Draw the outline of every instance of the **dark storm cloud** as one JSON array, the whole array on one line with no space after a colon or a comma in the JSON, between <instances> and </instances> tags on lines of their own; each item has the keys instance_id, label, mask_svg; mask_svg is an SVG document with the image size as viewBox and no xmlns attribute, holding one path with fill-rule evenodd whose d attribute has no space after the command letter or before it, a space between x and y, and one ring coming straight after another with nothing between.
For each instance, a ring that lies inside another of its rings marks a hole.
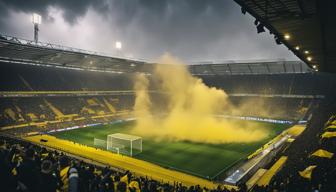
<instances>
[{"instance_id":1,"label":"dark storm cloud","mask_svg":"<svg viewBox=\"0 0 336 192\"><path fill-rule=\"evenodd\" d=\"M48 7L52 6L57 7L63 10L64 14L63 15L66 20L70 23L75 23L78 18L79 17L85 14L90 7L96 8L100 11L107 11L103 8L106 7L105 1L97 0L1 0L0 3L1 7L1 11L6 14L7 10L5 9L11 9L15 11L20 11L29 13L34 12L38 13L44 16L44 18L47 18L47 11Z\"/></svg>"},{"instance_id":2,"label":"dark storm cloud","mask_svg":"<svg viewBox=\"0 0 336 192\"><path fill-rule=\"evenodd\" d=\"M90 10L95 12L102 18L94 18L99 19L103 18L105 24L94 24L90 23L90 27L94 28L97 35L94 45L94 49L102 50L106 52L113 52L111 45L117 39L122 41L124 46L124 51L130 52L136 57L153 59L167 51L186 60L238 59L254 59L287 58L295 58L287 50L275 45L273 38L268 34L257 35L255 27L253 24L253 18L247 15L241 15L240 8L233 0L114 0L32 0L28 1L24 0L0 0L0 14L6 15L8 10L27 13L36 12L42 14L47 22L52 22L53 18L49 18L48 11L50 7L61 9L63 18L71 25L76 26L78 21L86 15ZM64 34L64 42L68 43L75 40L70 39ZM53 33L44 28L43 33Z\"/></svg>"},{"instance_id":3,"label":"dark storm cloud","mask_svg":"<svg viewBox=\"0 0 336 192\"><path fill-rule=\"evenodd\" d=\"M85 14L88 10L91 7L95 9L100 13L105 15L112 11L116 11L119 21L126 24L133 19L133 17L140 13L144 13L144 17L148 19L148 17L159 19L167 16L167 13L177 13L177 15L173 14L170 15L172 19L182 16L186 16L185 19L188 19L200 15L210 7L220 11L227 11L233 7L227 6L227 2L220 0L213 0L209 1L205 0L189 0L185 1L177 0L104 0L0 0L1 10L2 13L6 13L8 9L12 9L16 11L21 11L29 13L34 12L38 13L44 16L47 16L47 11L48 7L59 7L64 13L64 18L71 23L74 23L77 19ZM187 9L182 12L177 12L179 8Z\"/></svg>"}]
</instances>

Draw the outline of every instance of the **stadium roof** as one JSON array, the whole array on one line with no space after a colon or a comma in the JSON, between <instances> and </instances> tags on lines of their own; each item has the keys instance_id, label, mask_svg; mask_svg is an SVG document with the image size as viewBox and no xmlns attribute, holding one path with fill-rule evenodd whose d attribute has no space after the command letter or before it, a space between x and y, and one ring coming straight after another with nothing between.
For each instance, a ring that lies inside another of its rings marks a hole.
<instances>
[{"instance_id":1,"label":"stadium roof","mask_svg":"<svg viewBox=\"0 0 336 192\"><path fill-rule=\"evenodd\" d=\"M137 61L129 59L111 57L101 53L68 47L46 43L38 42L38 43L28 40L21 39L4 35L0 35L0 59L12 62L18 62L34 64L48 65L62 67L95 70L100 70L119 73L142 72L148 71L152 64L149 64L143 61Z\"/></svg>"},{"instance_id":2,"label":"stadium roof","mask_svg":"<svg viewBox=\"0 0 336 192\"><path fill-rule=\"evenodd\" d=\"M313 68L314 64L319 71L332 72L336 72L336 30L334 18L335 1L331 0L324 1L322 0L235 0L238 4L242 6L242 13L248 12L258 20L255 24L261 24L270 30L270 32L292 51L296 55L303 61Z\"/></svg>"},{"instance_id":3,"label":"stadium roof","mask_svg":"<svg viewBox=\"0 0 336 192\"><path fill-rule=\"evenodd\" d=\"M270 61L264 60L259 61L233 61L211 62L206 62L195 64L189 65L189 69L192 74L199 75L230 75L253 74L274 74L295 73L303 73L312 72L312 70L304 63L300 61L290 61L280 60L276 61L274 60Z\"/></svg>"},{"instance_id":4,"label":"stadium roof","mask_svg":"<svg viewBox=\"0 0 336 192\"><path fill-rule=\"evenodd\" d=\"M131 73L138 72L151 73L154 64L149 62L124 58L111 57L105 54L68 47L47 43L37 42L17 38L4 35L0 35L0 61L5 62L39 65L86 70L94 70L118 73ZM190 71L196 75L223 75L246 74L263 74L302 73L311 72L307 65L299 61L286 61L282 60L274 61L243 61L239 62L231 61L203 62L194 63L188 66Z\"/></svg>"}]
</instances>

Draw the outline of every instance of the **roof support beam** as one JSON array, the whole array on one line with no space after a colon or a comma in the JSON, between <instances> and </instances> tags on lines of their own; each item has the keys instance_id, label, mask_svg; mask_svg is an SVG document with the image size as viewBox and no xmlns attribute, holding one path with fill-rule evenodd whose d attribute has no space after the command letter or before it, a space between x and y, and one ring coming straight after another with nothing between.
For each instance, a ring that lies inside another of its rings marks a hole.
<instances>
[{"instance_id":1,"label":"roof support beam","mask_svg":"<svg viewBox=\"0 0 336 192\"><path fill-rule=\"evenodd\" d=\"M320 64L320 70L323 71L336 72L336 44L335 46L336 38L335 36L336 32L336 27L334 17L334 9L336 6L336 2L334 1L319 1L317 0L317 13L319 18L320 24L322 42L322 56Z\"/></svg>"}]
</instances>

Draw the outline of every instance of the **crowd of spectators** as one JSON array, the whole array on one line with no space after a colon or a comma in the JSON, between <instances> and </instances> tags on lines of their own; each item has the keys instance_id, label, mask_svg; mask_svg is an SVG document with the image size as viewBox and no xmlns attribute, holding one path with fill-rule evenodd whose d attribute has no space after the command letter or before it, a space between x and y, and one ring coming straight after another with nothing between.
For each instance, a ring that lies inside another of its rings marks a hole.
<instances>
[{"instance_id":1,"label":"crowd of spectators","mask_svg":"<svg viewBox=\"0 0 336 192\"><path fill-rule=\"evenodd\" d=\"M299 192L304 191L323 192L321 191L330 192L336 191L336 183L335 185L336 177L336 138L322 138L323 133L326 131L326 127L330 126L332 122L336 122L336 104L332 101L330 102L323 102L316 106L305 130L290 146L290 147L279 155L284 155L288 157L287 161L280 171L273 178L271 182L268 186L260 187L255 187L253 191L288 191L293 192L297 191ZM331 158L327 158L312 156L315 151L321 149L325 150L334 154ZM316 166L316 168L312 170L310 179L299 174L309 166Z\"/></svg>"},{"instance_id":2,"label":"crowd of spectators","mask_svg":"<svg viewBox=\"0 0 336 192\"><path fill-rule=\"evenodd\" d=\"M170 184L162 182L145 177L137 177L128 171L116 170L109 167L101 167L97 165L87 163L83 161L54 150L50 150L24 141L12 140L14 139L0 137L0 180L2 184L0 186L1 191L12 192L53 192L57 191L64 192L144 192L203 192L207 191L212 192L234 192L234 189L230 190L223 187L219 187L211 190L200 186L195 186L187 187L180 183L176 183Z\"/></svg>"}]
</instances>

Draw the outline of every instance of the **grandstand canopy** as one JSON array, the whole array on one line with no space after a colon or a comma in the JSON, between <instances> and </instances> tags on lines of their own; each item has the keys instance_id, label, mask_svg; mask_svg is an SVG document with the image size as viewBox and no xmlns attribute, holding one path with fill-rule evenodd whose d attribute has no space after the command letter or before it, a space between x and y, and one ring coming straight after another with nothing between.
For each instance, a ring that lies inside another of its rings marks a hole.
<instances>
[{"instance_id":1,"label":"grandstand canopy","mask_svg":"<svg viewBox=\"0 0 336 192\"><path fill-rule=\"evenodd\" d=\"M295 73L306 73L312 71L306 64L300 61L290 61L280 60L276 61L274 60L270 61L264 60L259 61L233 61L211 62L204 62L196 64L189 65L189 69L192 74L199 75L230 75L253 74L274 74Z\"/></svg>"},{"instance_id":2,"label":"grandstand canopy","mask_svg":"<svg viewBox=\"0 0 336 192\"><path fill-rule=\"evenodd\" d=\"M118 73L131 73L138 72L151 73L153 67L153 63L137 60L124 58L112 57L102 53L94 52L47 43L38 42L38 43L28 40L21 39L4 35L0 35L0 61L5 62L39 65L67 68L104 71ZM276 60L270 61L263 60L259 61L209 61L205 62L191 63L188 66L192 74L199 75L224 75L247 74L270 74L293 73L302 73L311 72L307 65L300 61L294 61Z\"/></svg>"},{"instance_id":3,"label":"grandstand canopy","mask_svg":"<svg viewBox=\"0 0 336 192\"><path fill-rule=\"evenodd\" d=\"M79 49L46 43L38 42L38 43L28 40L21 39L4 35L0 35L0 60L4 61L34 64L48 65L53 66L74 68L81 69L100 70L120 73L141 72L147 72L152 65L143 61L112 57L100 53Z\"/></svg>"},{"instance_id":4,"label":"grandstand canopy","mask_svg":"<svg viewBox=\"0 0 336 192\"><path fill-rule=\"evenodd\" d=\"M313 68L315 66L319 71L332 72L336 72L336 27L334 17L335 1L311 0L235 0L238 4L242 6L242 13L247 12L256 18L257 21L270 30L270 32L292 51L296 55L303 61Z\"/></svg>"}]
</instances>

